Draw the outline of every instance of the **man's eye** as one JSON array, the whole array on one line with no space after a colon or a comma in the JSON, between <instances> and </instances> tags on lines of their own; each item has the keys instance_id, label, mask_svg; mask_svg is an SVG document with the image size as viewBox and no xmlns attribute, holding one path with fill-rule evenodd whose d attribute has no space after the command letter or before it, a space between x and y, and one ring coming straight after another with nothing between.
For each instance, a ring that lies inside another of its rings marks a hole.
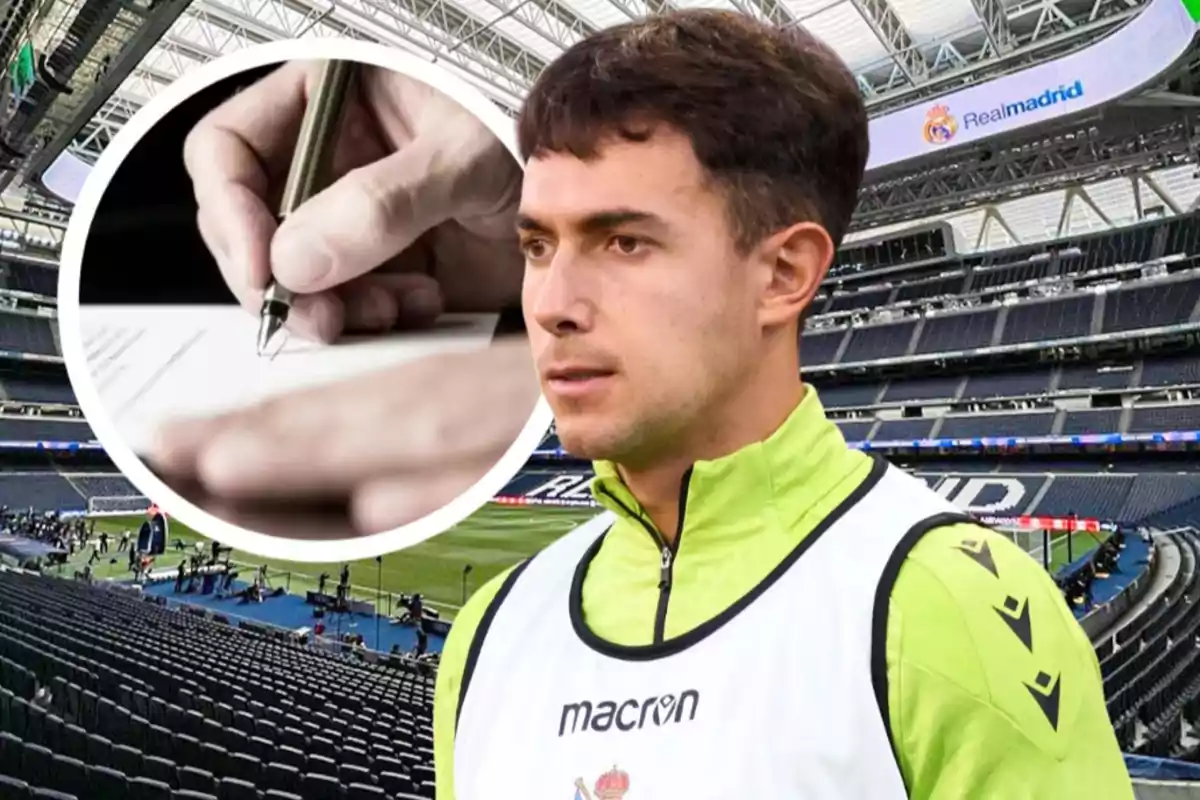
<instances>
[{"instance_id":1,"label":"man's eye","mask_svg":"<svg viewBox=\"0 0 1200 800\"><path fill-rule=\"evenodd\" d=\"M610 246L623 255L633 255L638 253L642 247L642 242L635 237L629 236L614 236L610 242Z\"/></svg>"},{"instance_id":2,"label":"man's eye","mask_svg":"<svg viewBox=\"0 0 1200 800\"><path fill-rule=\"evenodd\" d=\"M545 257L548 252L548 244L542 240L528 240L522 244L522 250L526 258L533 259L539 259Z\"/></svg>"}]
</instances>

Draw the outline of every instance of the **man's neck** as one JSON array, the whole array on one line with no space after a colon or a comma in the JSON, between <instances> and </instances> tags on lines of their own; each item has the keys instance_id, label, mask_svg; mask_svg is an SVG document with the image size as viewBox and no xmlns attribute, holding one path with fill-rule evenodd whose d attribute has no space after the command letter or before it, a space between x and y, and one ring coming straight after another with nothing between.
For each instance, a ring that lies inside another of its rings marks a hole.
<instances>
[{"instance_id":1,"label":"man's neck","mask_svg":"<svg viewBox=\"0 0 1200 800\"><path fill-rule=\"evenodd\" d=\"M765 391L745 392L729 405L727 411L708 421L694 437L686 437L669 455L650 464L633 468L618 463L618 470L623 482L637 500L667 544L674 545L679 529L684 474L698 461L718 459L730 455L753 443L764 441L777 431L794 411L804 397L804 387L798 378L794 382L776 386Z\"/></svg>"}]
</instances>

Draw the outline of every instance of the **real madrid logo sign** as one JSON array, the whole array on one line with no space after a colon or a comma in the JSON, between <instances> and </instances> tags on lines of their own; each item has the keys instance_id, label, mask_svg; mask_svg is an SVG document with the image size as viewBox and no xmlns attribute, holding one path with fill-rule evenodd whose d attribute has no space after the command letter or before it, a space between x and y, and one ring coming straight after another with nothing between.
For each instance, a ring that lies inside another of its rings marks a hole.
<instances>
[{"instance_id":1,"label":"real madrid logo sign","mask_svg":"<svg viewBox=\"0 0 1200 800\"><path fill-rule=\"evenodd\" d=\"M948 107L940 104L930 109L924 124L923 133L924 138L929 144L940 145L945 144L952 140L958 129L958 123L954 116L950 114Z\"/></svg>"}]
</instances>

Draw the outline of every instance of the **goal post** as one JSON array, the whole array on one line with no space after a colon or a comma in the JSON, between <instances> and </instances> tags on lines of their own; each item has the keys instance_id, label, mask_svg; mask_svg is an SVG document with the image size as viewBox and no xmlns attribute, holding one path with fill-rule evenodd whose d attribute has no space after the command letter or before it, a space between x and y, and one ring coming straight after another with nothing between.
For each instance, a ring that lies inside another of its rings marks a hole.
<instances>
[{"instance_id":1,"label":"goal post","mask_svg":"<svg viewBox=\"0 0 1200 800\"><path fill-rule=\"evenodd\" d=\"M105 496L88 498L87 513L89 517L102 517L144 515L152 504L149 498L143 495L127 495L123 496Z\"/></svg>"}]
</instances>

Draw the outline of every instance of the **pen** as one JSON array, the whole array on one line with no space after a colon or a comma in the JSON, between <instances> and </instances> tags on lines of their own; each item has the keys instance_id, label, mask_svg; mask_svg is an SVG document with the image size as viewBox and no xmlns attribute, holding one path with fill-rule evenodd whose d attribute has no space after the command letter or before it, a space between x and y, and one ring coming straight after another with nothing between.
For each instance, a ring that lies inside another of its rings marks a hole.
<instances>
[{"instance_id":1,"label":"pen","mask_svg":"<svg viewBox=\"0 0 1200 800\"><path fill-rule=\"evenodd\" d=\"M350 61L332 60L323 64L306 108L281 201L279 218L281 222L321 188L320 182L326 178L338 128L356 65ZM271 279L265 292L260 312L260 323L256 351L261 356L288 318L295 294Z\"/></svg>"}]
</instances>

